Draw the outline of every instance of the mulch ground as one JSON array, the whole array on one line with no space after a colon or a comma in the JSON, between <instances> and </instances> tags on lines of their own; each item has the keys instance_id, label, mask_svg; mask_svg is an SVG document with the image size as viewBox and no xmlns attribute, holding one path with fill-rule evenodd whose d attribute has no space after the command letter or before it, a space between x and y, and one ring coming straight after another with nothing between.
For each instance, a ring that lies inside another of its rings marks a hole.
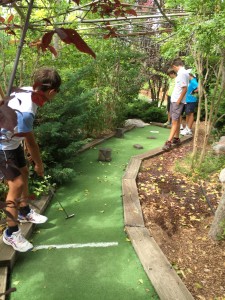
<instances>
[{"instance_id":1,"label":"mulch ground","mask_svg":"<svg viewBox=\"0 0 225 300\"><path fill-rule=\"evenodd\" d=\"M213 213L216 209L221 196L221 186L218 179L218 174L213 174L207 182L193 182L185 176L176 171L174 166L192 150L192 142L181 146L154 158L144 161L137 178L137 182L142 209L146 226L151 232L156 241L195 299L206 300L225 300L225 241L216 242L211 240L208 235L209 230L213 217Z\"/></svg>"}]
</instances>

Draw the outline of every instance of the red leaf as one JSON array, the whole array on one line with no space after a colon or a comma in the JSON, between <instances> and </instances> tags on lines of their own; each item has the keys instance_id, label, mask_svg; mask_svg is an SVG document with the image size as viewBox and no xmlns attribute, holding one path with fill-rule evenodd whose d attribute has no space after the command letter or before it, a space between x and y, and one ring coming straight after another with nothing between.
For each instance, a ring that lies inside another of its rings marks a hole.
<instances>
[{"instance_id":1,"label":"red leaf","mask_svg":"<svg viewBox=\"0 0 225 300\"><path fill-rule=\"evenodd\" d=\"M47 24L52 25L51 21L49 19L45 18L43 18L44 22L45 20Z\"/></svg>"},{"instance_id":2,"label":"red leaf","mask_svg":"<svg viewBox=\"0 0 225 300\"><path fill-rule=\"evenodd\" d=\"M71 43L74 44L79 51L92 55L95 59L96 57L96 56L94 52L92 50L81 37L77 32L77 31L73 29L69 29L59 28L57 29L55 29L61 39L66 43L71 44Z\"/></svg>"},{"instance_id":3,"label":"red leaf","mask_svg":"<svg viewBox=\"0 0 225 300\"><path fill-rule=\"evenodd\" d=\"M109 39L111 35L110 33L107 34L102 37L105 39Z\"/></svg>"},{"instance_id":4,"label":"red leaf","mask_svg":"<svg viewBox=\"0 0 225 300\"><path fill-rule=\"evenodd\" d=\"M58 54L56 50L53 46L49 45L48 48L52 54L56 57Z\"/></svg>"},{"instance_id":5,"label":"red leaf","mask_svg":"<svg viewBox=\"0 0 225 300\"><path fill-rule=\"evenodd\" d=\"M106 4L102 4L101 6L103 14L110 15L111 12L112 14L113 8Z\"/></svg>"},{"instance_id":6,"label":"red leaf","mask_svg":"<svg viewBox=\"0 0 225 300\"><path fill-rule=\"evenodd\" d=\"M5 18L4 18L0 16L0 22L4 23L5 22Z\"/></svg>"},{"instance_id":7,"label":"red leaf","mask_svg":"<svg viewBox=\"0 0 225 300\"><path fill-rule=\"evenodd\" d=\"M9 23L14 19L14 15L11 14L8 19L7 22Z\"/></svg>"},{"instance_id":8,"label":"red leaf","mask_svg":"<svg viewBox=\"0 0 225 300\"><path fill-rule=\"evenodd\" d=\"M58 35L62 41L63 41L68 44L72 43L71 42L69 35L64 31L67 30L62 28L60 29L61 28L56 28L55 30Z\"/></svg>"},{"instance_id":9,"label":"red leaf","mask_svg":"<svg viewBox=\"0 0 225 300\"><path fill-rule=\"evenodd\" d=\"M28 200L34 200L32 201L36 200L36 196L33 194L32 194L28 196Z\"/></svg>"},{"instance_id":10,"label":"red leaf","mask_svg":"<svg viewBox=\"0 0 225 300\"><path fill-rule=\"evenodd\" d=\"M96 6L94 6L92 10L92 13L96 13L98 10Z\"/></svg>"},{"instance_id":11,"label":"red leaf","mask_svg":"<svg viewBox=\"0 0 225 300\"><path fill-rule=\"evenodd\" d=\"M79 7L80 1L81 0L73 0L73 2L75 2Z\"/></svg>"},{"instance_id":12,"label":"red leaf","mask_svg":"<svg viewBox=\"0 0 225 300\"><path fill-rule=\"evenodd\" d=\"M6 34L10 34L16 36L16 33L12 30L8 28L7 28L4 30L8 33Z\"/></svg>"},{"instance_id":13,"label":"red leaf","mask_svg":"<svg viewBox=\"0 0 225 300\"><path fill-rule=\"evenodd\" d=\"M14 24L13 23L13 27L16 28L22 28L20 25Z\"/></svg>"},{"instance_id":14,"label":"red leaf","mask_svg":"<svg viewBox=\"0 0 225 300\"><path fill-rule=\"evenodd\" d=\"M5 104L4 104L0 106L0 127L10 131L13 132L15 127L16 127L17 123L17 115L15 111L16 110L14 110Z\"/></svg>"},{"instance_id":15,"label":"red leaf","mask_svg":"<svg viewBox=\"0 0 225 300\"><path fill-rule=\"evenodd\" d=\"M119 10L114 11L114 14L116 17L121 16L123 15L123 11L119 9Z\"/></svg>"},{"instance_id":16,"label":"red leaf","mask_svg":"<svg viewBox=\"0 0 225 300\"><path fill-rule=\"evenodd\" d=\"M111 37L117 37L118 35L115 30L114 28L113 30L111 30L108 34L103 36L104 39L107 39Z\"/></svg>"},{"instance_id":17,"label":"red leaf","mask_svg":"<svg viewBox=\"0 0 225 300\"><path fill-rule=\"evenodd\" d=\"M30 43L29 44L30 48L31 47L35 46L40 47L41 42L39 39L38 41L34 41Z\"/></svg>"},{"instance_id":18,"label":"red leaf","mask_svg":"<svg viewBox=\"0 0 225 300\"><path fill-rule=\"evenodd\" d=\"M48 32L43 35L41 43L43 44L43 46L47 48L51 42L53 35L55 32L56 31L51 31L49 32Z\"/></svg>"},{"instance_id":19,"label":"red leaf","mask_svg":"<svg viewBox=\"0 0 225 300\"><path fill-rule=\"evenodd\" d=\"M115 9L121 6L121 5L120 1L119 3L115 3L114 6Z\"/></svg>"},{"instance_id":20,"label":"red leaf","mask_svg":"<svg viewBox=\"0 0 225 300\"><path fill-rule=\"evenodd\" d=\"M137 16L137 15L136 11L132 9L128 9L127 11L126 9L126 13L132 15Z\"/></svg>"},{"instance_id":21,"label":"red leaf","mask_svg":"<svg viewBox=\"0 0 225 300\"><path fill-rule=\"evenodd\" d=\"M111 32L111 37L117 37L118 35L115 31L113 32Z\"/></svg>"}]
</instances>

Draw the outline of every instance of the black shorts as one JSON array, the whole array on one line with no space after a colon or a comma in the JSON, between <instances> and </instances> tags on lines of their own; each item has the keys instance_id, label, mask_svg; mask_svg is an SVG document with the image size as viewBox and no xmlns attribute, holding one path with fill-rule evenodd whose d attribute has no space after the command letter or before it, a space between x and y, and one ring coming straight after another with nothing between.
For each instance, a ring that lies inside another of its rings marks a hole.
<instances>
[{"instance_id":1,"label":"black shorts","mask_svg":"<svg viewBox=\"0 0 225 300\"><path fill-rule=\"evenodd\" d=\"M197 102L190 102L186 104L186 108L185 111L186 115L189 115L190 113L194 113L197 106Z\"/></svg>"},{"instance_id":2,"label":"black shorts","mask_svg":"<svg viewBox=\"0 0 225 300\"><path fill-rule=\"evenodd\" d=\"M16 149L12 150L0 150L0 170L6 180L12 180L20 175L21 175L20 168L22 168L26 166L26 161L23 148L21 145Z\"/></svg>"}]
</instances>

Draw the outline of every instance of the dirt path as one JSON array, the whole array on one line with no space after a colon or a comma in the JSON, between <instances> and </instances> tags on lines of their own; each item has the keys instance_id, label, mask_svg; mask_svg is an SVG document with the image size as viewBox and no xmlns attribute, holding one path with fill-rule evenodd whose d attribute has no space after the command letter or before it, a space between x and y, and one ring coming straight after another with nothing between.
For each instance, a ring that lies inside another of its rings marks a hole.
<instances>
[{"instance_id":1,"label":"dirt path","mask_svg":"<svg viewBox=\"0 0 225 300\"><path fill-rule=\"evenodd\" d=\"M161 248L194 297L201 300L225 300L225 242L214 242L208 238L208 232L212 221L213 215L212 211L206 200L204 193L206 193L208 201L216 211L221 194L221 187L218 181L218 174L214 174L208 182L192 182L183 175L174 170L174 166L186 155L192 150L192 143L189 143L157 157L144 162L138 176L138 186L141 203L146 226L150 231Z\"/></svg>"}]
</instances>

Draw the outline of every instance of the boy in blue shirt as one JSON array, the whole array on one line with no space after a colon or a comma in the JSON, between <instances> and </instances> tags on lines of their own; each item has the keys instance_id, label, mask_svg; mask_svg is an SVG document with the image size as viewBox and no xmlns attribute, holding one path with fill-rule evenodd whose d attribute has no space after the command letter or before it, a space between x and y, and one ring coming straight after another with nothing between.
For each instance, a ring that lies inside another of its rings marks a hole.
<instances>
[{"instance_id":1,"label":"boy in blue shirt","mask_svg":"<svg viewBox=\"0 0 225 300\"><path fill-rule=\"evenodd\" d=\"M190 69L189 72L189 83L186 96L186 103L185 107L186 121L186 128L179 133L184 136L188 135L192 135L192 128L194 121L194 116L195 110L197 106L197 99L198 83L196 78L194 74L190 73L191 71Z\"/></svg>"},{"instance_id":2,"label":"boy in blue shirt","mask_svg":"<svg viewBox=\"0 0 225 300\"><path fill-rule=\"evenodd\" d=\"M22 144L23 139L34 164L34 171L40 176L44 176L44 169L39 148L34 136L33 129L33 124L38 106L42 106L46 102L50 101L58 93L61 82L61 78L56 70L49 68L41 68L34 73L34 82L33 87L24 87L11 94L13 98L6 104L16 112L17 121L17 125L14 129L14 133L1 127L0 144L0 170L8 184L8 193L6 199L6 209L14 218L7 218L7 228L3 233L3 242L8 245L12 246L16 251L25 252L32 249L33 245L23 237L19 228L17 220L22 223L27 222L38 224L43 223L47 221L47 217L40 215L30 208L28 201L28 177L29 173Z\"/></svg>"}]
</instances>

